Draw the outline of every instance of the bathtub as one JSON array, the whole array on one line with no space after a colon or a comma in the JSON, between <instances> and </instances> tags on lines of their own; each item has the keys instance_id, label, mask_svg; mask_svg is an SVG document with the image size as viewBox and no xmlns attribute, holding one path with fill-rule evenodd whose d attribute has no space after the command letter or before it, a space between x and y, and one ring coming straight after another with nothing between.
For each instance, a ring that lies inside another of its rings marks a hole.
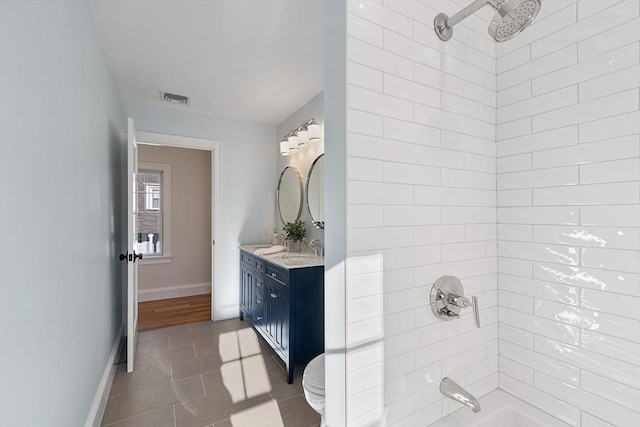
<instances>
[{"instance_id":1,"label":"bathtub","mask_svg":"<svg viewBox=\"0 0 640 427\"><path fill-rule=\"evenodd\" d=\"M479 399L482 411L475 413L465 407L459 409L436 422L429 427L569 427L569 425L515 397L501 390L497 389Z\"/></svg>"}]
</instances>

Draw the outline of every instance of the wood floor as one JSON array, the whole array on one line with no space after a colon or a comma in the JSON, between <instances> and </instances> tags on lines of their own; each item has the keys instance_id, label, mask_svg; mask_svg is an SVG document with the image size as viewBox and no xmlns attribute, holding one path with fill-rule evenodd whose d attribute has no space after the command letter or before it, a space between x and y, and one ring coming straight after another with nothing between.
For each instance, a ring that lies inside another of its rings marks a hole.
<instances>
[{"instance_id":1,"label":"wood floor","mask_svg":"<svg viewBox=\"0 0 640 427\"><path fill-rule=\"evenodd\" d=\"M204 294L187 297L144 302L140 302L138 306L139 310L138 317L138 330L142 332L167 327L211 320L211 294Z\"/></svg>"}]
</instances>

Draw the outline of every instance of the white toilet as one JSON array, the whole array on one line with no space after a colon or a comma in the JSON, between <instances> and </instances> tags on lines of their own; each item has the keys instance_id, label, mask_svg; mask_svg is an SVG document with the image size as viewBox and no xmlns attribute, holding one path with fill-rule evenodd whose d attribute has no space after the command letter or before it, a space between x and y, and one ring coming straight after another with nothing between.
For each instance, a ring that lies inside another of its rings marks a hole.
<instances>
[{"instance_id":1,"label":"white toilet","mask_svg":"<svg viewBox=\"0 0 640 427\"><path fill-rule=\"evenodd\" d=\"M302 384L306 400L311 407L321 416L321 427L325 427L325 369L324 354L321 354L310 361L304 370Z\"/></svg>"}]
</instances>

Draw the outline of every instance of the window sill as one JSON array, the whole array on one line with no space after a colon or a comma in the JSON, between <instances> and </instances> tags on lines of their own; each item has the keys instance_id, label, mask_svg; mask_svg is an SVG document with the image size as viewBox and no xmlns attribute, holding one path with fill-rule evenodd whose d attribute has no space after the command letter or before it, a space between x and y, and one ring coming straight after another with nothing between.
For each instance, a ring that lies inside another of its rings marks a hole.
<instances>
[{"instance_id":1,"label":"window sill","mask_svg":"<svg viewBox=\"0 0 640 427\"><path fill-rule=\"evenodd\" d=\"M172 255L150 256L147 255L140 260L138 261L139 265L147 265L162 264L166 264L171 263L171 261Z\"/></svg>"}]
</instances>

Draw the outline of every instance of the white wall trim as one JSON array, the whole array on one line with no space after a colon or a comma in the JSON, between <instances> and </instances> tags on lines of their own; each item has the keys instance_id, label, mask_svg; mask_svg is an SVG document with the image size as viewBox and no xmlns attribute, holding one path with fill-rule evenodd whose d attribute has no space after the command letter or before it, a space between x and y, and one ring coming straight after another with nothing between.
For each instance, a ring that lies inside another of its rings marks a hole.
<instances>
[{"instance_id":1,"label":"white wall trim","mask_svg":"<svg viewBox=\"0 0 640 427\"><path fill-rule=\"evenodd\" d=\"M205 150L211 151L211 224L212 234L211 238L213 242L218 242L218 247L222 241L222 208L221 204L222 198L222 142L210 140L145 132L137 132L137 139L139 144L167 146ZM212 311L211 315L213 320L224 319L221 303L222 287L222 257L221 250L213 243L212 248L211 276L212 280Z\"/></svg>"},{"instance_id":2,"label":"white wall trim","mask_svg":"<svg viewBox=\"0 0 640 427\"><path fill-rule=\"evenodd\" d=\"M85 423L85 427L99 427L102 421L108 398L116 371L116 363L120 354L123 342L123 338L124 324L121 324L117 334L103 374L99 384L91 406Z\"/></svg>"},{"instance_id":3,"label":"white wall trim","mask_svg":"<svg viewBox=\"0 0 640 427\"><path fill-rule=\"evenodd\" d=\"M207 294L211 293L212 290L210 281L209 283L201 283L181 285L169 286L147 289L138 289L138 301L140 302L161 300L165 299L185 297L189 296Z\"/></svg>"},{"instance_id":4,"label":"white wall trim","mask_svg":"<svg viewBox=\"0 0 640 427\"><path fill-rule=\"evenodd\" d=\"M171 256L163 255L161 256L147 256L140 260L138 260L138 265L149 265L164 264L170 264L173 257Z\"/></svg>"},{"instance_id":5,"label":"white wall trim","mask_svg":"<svg viewBox=\"0 0 640 427\"><path fill-rule=\"evenodd\" d=\"M238 304L234 304L232 305L228 305L221 307L220 312L220 318L223 319L237 318L240 310L240 306Z\"/></svg>"}]
</instances>

